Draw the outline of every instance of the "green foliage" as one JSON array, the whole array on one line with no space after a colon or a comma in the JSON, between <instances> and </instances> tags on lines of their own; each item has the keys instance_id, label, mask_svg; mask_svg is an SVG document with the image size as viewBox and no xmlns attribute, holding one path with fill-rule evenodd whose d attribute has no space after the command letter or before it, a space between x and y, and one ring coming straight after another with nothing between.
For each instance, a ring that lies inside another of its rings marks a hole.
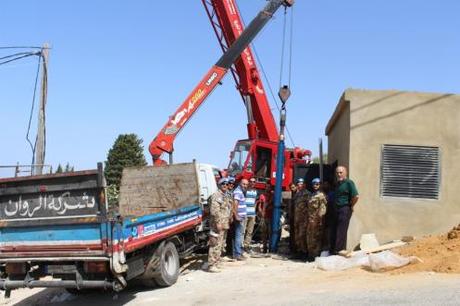
<instances>
[{"instance_id":1,"label":"green foliage","mask_svg":"<svg viewBox=\"0 0 460 306\"><path fill-rule=\"evenodd\" d=\"M319 157L315 157L312 159L313 163L318 164L320 163L320 159ZM327 154L323 154L323 163L325 163L325 165L328 161L328 156Z\"/></svg>"},{"instance_id":2,"label":"green foliage","mask_svg":"<svg viewBox=\"0 0 460 306\"><path fill-rule=\"evenodd\" d=\"M74 167L72 166L71 167L68 161L66 165L64 169L61 164L58 164L57 171L56 169L55 173L61 173L74 172Z\"/></svg>"},{"instance_id":3,"label":"green foliage","mask_svg":"<svg viewBox=\"0 0 460 306\"><path fill-rule=\"evenodd\" d=\"M118 191L119 189L123 168L133 166L143 166L147 165L143 151L143 141L135 134L120 134L117 138L108 153L107 160L105 163L105 177L109 186L114 185Z\"/></svg>"},{"instance_id":4,"label":"green foliage","mask_svg":"<svg viewBox=\"0 0 460 306\"><path fill-rule=\"evenodd\" d=\"M74 172L74 168L72 165L71 167L69 163L67 163L65 167L64 173L65 172Z\"/></svg>"},{"instance_id":5,"label":"green foliage","mask_svg":"<svg viewBox=\"0 0 460 306\"><path fill-rule=\"evenodd\" d=\"M118 204L119 191L117 187L114 185L109 185L106 190L107 198L109 205L109 206L110 211L116 210L116 208Z\"/></svg>"}]
</instances>

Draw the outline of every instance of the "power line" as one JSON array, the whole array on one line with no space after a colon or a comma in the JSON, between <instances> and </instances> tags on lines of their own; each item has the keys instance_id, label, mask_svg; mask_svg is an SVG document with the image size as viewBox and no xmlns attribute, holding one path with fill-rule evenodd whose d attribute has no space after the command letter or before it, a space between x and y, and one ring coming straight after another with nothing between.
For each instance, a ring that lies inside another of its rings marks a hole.
<instances>
[{"instance_id":1,"label":"power line","mask_svg":"<svg viewBox=\"0 0 460 306\"><path fill-rule=\"evenodd\" d=\"M43 49L42 47L34 46L2 46L4 47L0 47L0 49Z\"/></svg>"},{"instance_id":2,"label":"power line","mask_svg":"<svg viewBox=\"0 0 460 306\"><path fill-rule=\"evenodd\" d=\"M31 52L20 56L17 56L14 58L0 62L0 65L3 65L17 60L32 56L40 55L42 53L40 52ZM6 56L6 58L10 58L12 56Z\"/></svg>"},{"instance_id":3,"label":"power line","mask_svg":"<svg viewBox=\"0 0 460 306\"><path fill-rule=\"evenodd\" d=\"M31 54L31 52L21 52L17 53L1 57L0 56L0 60L2 60L18 56L22 55Z\"/></svg>"}]
</instances>

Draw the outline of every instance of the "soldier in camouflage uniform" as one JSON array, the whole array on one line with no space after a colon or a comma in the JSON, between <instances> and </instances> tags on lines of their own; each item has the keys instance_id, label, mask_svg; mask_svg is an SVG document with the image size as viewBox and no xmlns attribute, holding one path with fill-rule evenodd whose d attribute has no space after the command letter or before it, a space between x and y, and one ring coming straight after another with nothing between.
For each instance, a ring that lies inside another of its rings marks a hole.
<instances>
[{"instance_id":1,"label":"soldier in camouflage uniform","mask_svg":"<svg viewBox=\"0 0 460 306\"><path fill-rule=\"evenodd\" d=\"M232 213L233 193L233 188L235 180L234 178L230 177L231 178L227 178L228 183L227 187L227 191L225 193L226 200L228 204L228 211L227 209L228 214L227 218L228 218L229 227L228 228L224 230L224 234L222 246L222 256L225 256L227 253L227 244L229 239L227 237L232 225Z\"/></svg>"},{"instance_id":2,"label":"soldier in camouflage uniform","mask_svg":"<svg viewBox=\"0 0 460 306\"><path fill-rule=\"evenodd\" d=\"M218 183L219 190L212 195L210 199L210 235L209 242L208 267L208 272L221 272L216 266L220 260L224 242L224 236L229 227L230 205L229 199L226 195L227 187L227 178L221 178Z\"/></svg>"},{"instance_id":3,"label":"soldier in camouflage uniform","mask_svg":"<svg viewBox=\"0 0 460 306\"><path fill-rule=\"evenodd\" d=\"M324 226L324 217L326 213L327 205L327 201L326 197L320 190L320 178L316 178L312 180L312 188L313 192L308 202L307 209L307 216L306 239L308 258L309 261L312 261L316 257L320 255L322 244L321 246L322 241Z\"/></svg>"},{"instance_id":4,"label":"soldier in camouflage uniform","mask_svg":"<svg viewBox=\"0 0 460 306\"><path fill-rule=\"evenodd\" d=\"M235 179L232 177L227 177L228 184L227 186L227 190L225 193L225 197L226 195L229 205L229 211L228 209L229 217L228 215L229 221L229 227L224 233L222 249L222 256L229 255L227 254L232 254L233 245L232 244L232 238L230 238L234 236L234 230L232 227L232 212L233 194Z\"/></svg>"},{"instance_id":5,"label":"soldier in camouflage uniform","mask_svg":"<svg viewBox=\"0 0 460 306\"><path fill-rule=\"evenodd\" d=\"M295 245L297 253L305 254L307 253L306 238L307 216L307 208L308 200L310 195L309 191L305 189L304 180L301 178L297 180L297 191L293 200L294 206L294 229Z\"/></svg>"}]
</instances>

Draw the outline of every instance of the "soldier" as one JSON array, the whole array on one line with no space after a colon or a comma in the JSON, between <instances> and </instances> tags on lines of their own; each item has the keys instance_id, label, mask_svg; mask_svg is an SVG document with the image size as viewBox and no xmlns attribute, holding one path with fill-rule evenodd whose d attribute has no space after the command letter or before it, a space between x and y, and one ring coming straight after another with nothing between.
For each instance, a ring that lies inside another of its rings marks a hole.
<instances>
[{"instance_id":1,"label":"soldier","mask_svg":"<svg viewBox=\"0 0 460 306\"><path fill-rule=\"evenodd\" d=\"M303 255L307 253L306 238L307 216L307 206L310 193L305 187L304 181L301 177L297 181L297 191L293 200L294 204L294 227L295 247L297 252Z\"/></svg>"},{"instance_id":2,"label":"soldier","mask_svg":"<svg viewBox=\"0 0 460 306\"><path fill-rule=\"evenodd\" d=\"M230 212L229 220L230 226L228 230L224 233L223 254L232 257L233 249L233 244L234 228L232 210L233 198L233 194L235 182L235 178L230 176L226 178L228 182L227 188L226 195L228 199L230 207L230 209L229 214Z\"/></svg>"},{"instance_id":3,"label":"soldier","mask_svg":"<svg viewBox=\"0 0 460 306\"><path fill-rule=\"evenodd\" d=\"M209 242L208 267L208 272L221 272L216 266L220 260L224 242L224 235L229 226L230 207L229 199L226 195L227 187L227 178L221 178L218 182L219 189L210 197L210 233Z\"/></svg>"},{"instance_id":4,"label":"soldier","mask_svg":"<svg viewBox=\"0 0 460 306\"><path fill-rule=\"evenodd\" d=\"M291 198L289 202L288 218L289 222L289 247L291 254L295 254L296 253L295 242L295 222L294 218L295 212L294 213L295 208L294 203L295 194L297 193L297 189L296 184L292 183L291 183L289 189L290 187L291 194Z\"/></svg>"},{"instance_id":5,"label":"soldier","mask_svg":"<svg viewBox=\"0 0 460 306\"><path fill-rule=\"evenodd\" d=\"M326 213L327 205L327 200L324 194L320 190L320 178L316 178L312 180L312 188L313 192L308 202L307 209L307 217L306 238L308 258L308 261L313 261L315 257L319 256L321 251L324 223L323 218Z\"/></svg>"}]
</instances>

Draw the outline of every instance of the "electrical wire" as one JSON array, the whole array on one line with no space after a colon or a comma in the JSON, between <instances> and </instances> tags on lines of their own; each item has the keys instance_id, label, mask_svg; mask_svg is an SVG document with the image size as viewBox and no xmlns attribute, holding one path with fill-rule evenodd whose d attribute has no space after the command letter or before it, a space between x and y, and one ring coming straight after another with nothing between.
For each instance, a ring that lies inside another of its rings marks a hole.
<instances>
[{"instance_id":1,"label":"electrical wire","mask_svg":"<svg viewBox=\"0 0 460 306\"><path fill-rule=\"evenodd\" d=\"M0 60L3 60L9 58L18 56L22 55L31 54L31 52L20 52L18 53L17 53L1 57L0 56Z\"/></svg>"},{"instance_id":2,"label":"electrical wire","mask_svg":"<svg viewBox=\"0 0 460 306\"><path fill-rule=\"evenodd\" d=\"M27 131L26 135L26 139L29 144L31 148L33 157L32 158L32 165L33 165L35 161L35 157L36 139L34 144L30 141L29 136L32 119L34 108L35 103L36 91L38 83L38 80L40 69L42 57L40 52L40 57L39 55L37 70L34 84L34 88L32 100L31 109L29 118Z\"/></svg>"},{"instance_id":3,"label":"electrical wire","mask_svg":"<svg viewBox=\"0 0 460 306\"><path fill-rule=\"evenodd\" d=\"M39 55L42 53L38 52L31 52L26 54L25 54L21 56L18 56L12 59L7 60L2 62L0 62L0 65L6 64L17 60L32 56Z\"/></svg>"},{"instance_id":4,"label":"electrical wire","mask_svg":"<svg viewBox=\"0 0 460 306\"><path fill-rule=\"evenodd\" d=\"M42 50L43 48L44 47L32 46L5 46L7 47L3 46L5 47L0 47L0 49L38 49Z\"/></svg>"}]
</instances>

